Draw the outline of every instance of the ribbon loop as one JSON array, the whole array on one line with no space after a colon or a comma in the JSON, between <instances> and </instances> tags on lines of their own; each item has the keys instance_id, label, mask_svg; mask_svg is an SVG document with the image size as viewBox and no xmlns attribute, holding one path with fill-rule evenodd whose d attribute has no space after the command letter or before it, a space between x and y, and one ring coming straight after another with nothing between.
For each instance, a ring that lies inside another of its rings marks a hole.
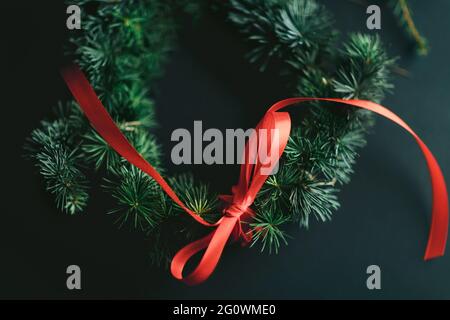
<instances>
[{"instance_id":1,"label":"ribbon loop","mask_svg":"<svg viewBox=\"0 0 450 320\"><path fill-rule=\"evenodd\" d=\"M221 256L223 250L230 237L234 240L243 239L244 243L248 243L251 239L251 232L243 233L241 218L245 215L254 216L254 212L250 207L267 178L278 162L287 144L291 126L289 114L280 110L292 105L315 100L333 102L333 107L341 107L347 105L371 111L386 118L402 127L413 136L420 148L426 160L431 179L433 198L432 219L427 247L425 254L425 260L444 255L448 231L448 196L445 181L440 168L433 154L419 137L402 119L386 108L373 102L361 100L350 100L323 98L292 98L279 101L270 107L255 129L257 133L267 130L270 137L265 142L256 135L252 135L244 150L244 156L247 161L242 164L238 184L233 187L231 196L220 196L228 204L223 217L213 224L207 222L190 210L178 197L173 190L163 178L135 149L127 140L112 119L98 98L85 76L77 66L73 65L60 71L71 92L92 125L108 144L129 162L140 169L154 179L174 202L182 208L198 222L206 226L218 228L207 236L189 244L177 252L171 263L171 272L174 277L188 284L197 284L206 280L214 270ZM182 274L185 266L191 257L204 249L205 251L200 262L193 272L186 277ZM258 154L261 149L267 151L266 156L271 157L267 171Z\"/></svg>"}]
</instances>

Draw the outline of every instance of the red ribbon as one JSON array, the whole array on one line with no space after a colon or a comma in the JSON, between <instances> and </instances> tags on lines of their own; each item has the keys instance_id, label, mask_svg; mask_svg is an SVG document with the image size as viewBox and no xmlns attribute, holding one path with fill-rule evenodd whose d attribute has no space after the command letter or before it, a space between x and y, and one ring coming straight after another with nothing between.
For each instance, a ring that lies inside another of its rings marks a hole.
<instances>
[{"instance_id":1,"label":"red ribbon","mask_svg":"<svg viewBox=\"0 0 450 320\"><path fill-rule=\"evenodd\" d=\"M181 249L174 257L171 264L171 272L174 277L188 284L194 285L205 281L213 272L230 237L234 240L242 239L244 244L251 240L251 233L243 231L241 219L249 219L255 214L250 207L268 176L260 171L265 167L258 157L255 161L246 161L242 164L238 183L232 189L232 195L219 197L227 203L223 217L216 223L209 223L186 207L163 178L132 146L116 125L104 107L86 78L78 66L72 65L60 71L69 89L94 128L112 148L129 162L140 169L154 179L174 202L201 224L211 227L217 227L208 236L193 242ZM428 242L424 258L426 260L444 255L448 230L448 197L445 181L440 168L433 154L418 136L402 119L386 108L373 102L362 100L349 100L325 98L290 98L278 102L271 106L257 126L256 133L264 129L269 137L263 147L258 139L258 134L252 135L244 150L244 156L251 157L254 151L250 150L251 146L256 146L256 150L266 146L266 154L276 154L278 158L271 162L267 172L273 169L283 152L288 141L291 127L291 122L288 112L278 112L285 107L309 101L321 101L336 102L332 106L340 107L348 105L371 111L380 115L399 125L412 135L421 149L427 163L431 180L433 197L432 218ZM197 267L188 276L183 276L183 270L188 260L197 253L206 249ZM272 132L279 132L277 136Z\"/></svg>"}]
</instances>

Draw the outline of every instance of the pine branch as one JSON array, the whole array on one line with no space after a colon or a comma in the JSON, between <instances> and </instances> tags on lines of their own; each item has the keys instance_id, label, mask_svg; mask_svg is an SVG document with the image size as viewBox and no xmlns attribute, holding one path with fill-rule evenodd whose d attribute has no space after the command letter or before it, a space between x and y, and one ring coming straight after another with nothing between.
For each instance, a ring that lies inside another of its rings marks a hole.
<instances>
[{"instance_id":1,"label":"pine branch","mask_svg":"<svg viewBox=\"0 0 450 320\"><path fill-rule=\"evenodd\" d=\"M250 62L259 64L260 70L264 71L272 60L277 60L285 63L303 66L314 63L328 42L337 36L331 26L333 22L331 15L320 5L314 1L302 0L295 1L275 0L268 1L260 0L256 1L246 0L231 0L230 4L231 10L229 14L229 18L255 47L247 54Z\"/></svg>"},{"instance_id":2,"label":"pine branch","mask_svg":"<svg viewBox=\"0 0 450 320\"><path fill-rule=\"evenodd\" d=\"M118 173L118 179L105 179L106 183L106 189L110 191L112 196L117 200L117 207L109 211L109 213L117 216L116 221L120 227L129 224L133 228L143 231L151 230L157 226L163 217L168 211L165 196L157 183L151 178L140 170L133 166L129 165L123 165Z\"/></svg>"},{"instance_id":3,"label":"pine branch","mask_svg":"<svg viewBox=\"0 0 450 320\"><path fill-rule=\"evenodd\" d=\"M88 75L90 81L104 103L127 137L144 157L157 167L161 165L159 145L147 130L155 126L155 121L153 101L148 97L151 90L148 89L153 79L161 75L166 56L172 46L175 34L175 25L171 5L177 2L177 9L181 10L189 4L181 0L168 1L156 0L80 0L69 2L83 7L83 30L72 34L66 50ZM93 166L97 169L105 169L117 179L117 197L124 196L118 200L120 205L127 203L129 194L124 191L120 193L120 179L135 179L135 187L142 183L140 175L123 172L124 161L116 154L90 126L76 104L72 102L58 106L55 120L42 122L41 128L34 131L27 146L27 152L34 160L44 178L48 190L55 195L58 207L71 213L81 212L86 205L87 197L84 177L79 168Z\"/></svg>"},{"instance_id":4,"label":"pine branch","mask_svg":"<svg viewBox=\"0 0 450 320\"><path fill-rule=\"evenodd\" d=\"M55 200L56 204L59 209L72 215L81 211L86 207L88 198L87 187L87 181L84 175L76 165L76 162L79 156L76 149L70 152L61 145L56 145L46 144L34 156L36 161L36 165L44 179L47 191L55 195Z\"/></svg>"},{"instance_id":5,"label":"pine branch","mask_svg":"<svg viewBox=\"0 0 450 320\"><path fill-rule=\"evenodd\" d=\"M343 61L342 65L337 71L336 78L333 82L333 87L334 91L346 99L368 99L379 102L384 98L384 94L393 88L392 84L388 81L389 70L395 60L388 57L384 49L378 36L371 36L360 34L352 34L349 41L344 44L344 48L341 53Z\"/></svg>"},{"instance_id":6,"label":"pine branch","mask_svg":"<svg viewBox=\"0 0 450 320\"><path fill-rule=\"evenodd\" d=\"M163 173L159 144L148 131L156 126L153 101L148 97L153 93L152 82L161 75L168 52L172 49L177 25L174 18L176 12L188 13L198 17L206 1L167 0L71 0L70 4L82 5L83 13L82 31L71 34L70 42L66 46L66 53L83 69L100 98L122 131L142 156ZM27 153L36 163L44 179L47 188L55 197L59 209L74 214L84 210L88 199L86 178L79 168L97 168L97 174L104 176L106 190L117 203L108 213L114 216L119 227L127 226L144 232L150 243L150 259L156 263L167 264L175 249L204 230L197 230L192 219L180 214L181 210L164 194L154 180L119 157L99 135L92 129L77 105L73 102L58 106L53 121L43 121L40 128L33 132L27 144ZM182 198L192 210L206 219L215 220L218 214L216 194L210 195L207 186L193 183L193 178L176 177L172 179Z\"/></svg>"},{"instance_id":7,"label":"pine branch","mask_svg":"<svg viewBox=\"0 0 450 320\"><path fill-rule=\"evenodd\" d=\"M413 19L413 14L411 10L407 0L390 0L389 4L393 9L394 14L398 17L400 23L404 28L410 37L415 41L417 48L418 53L421 55L427 55L429 50L426 38L422 36L417 28L415 23Z\"/></svg>"},{"instance_id":8,"label":"pine branch","mask_svg":"<svg viewBox=\"0 0 450 320\"><path fill-rule=\"evenodd\" d=\"M281 60L278 64L280 75L290 75L287 79L288 83L297 82L294 96L356 98L380 101L392 87L388 73L395 61L388 57L378 38L359 34L351 35L341 50L336 50L336 37L338 33L333 26L333 19L326 9L313 0L257 1L234 0L228 17L254 47L249 53L250 62L257 63L261 71L265 70L270 62ZM297 222L300 226L308 227L311 215L320 221L327 221L339 206L336 194L340 185L349 182L359 149L365 145L365 135L373 124L373 118L369 113L347 108L337 110L325 108L326 102L311 102L312 107L298 128L294 128L280 163L280 169L277 174L268 178L255 203L258 215L253 227L254 243L261 242L263 247L276 252L280 244L287 242L282 227L286 222Z\"/></svg>"},{"instance_id":9,"label":"pine branch","mask_svg":"<svg viewBox=\"0 0 450 320\"><path fill-rule=\"evenodd\" d=\"M110 146L94 129L90 129L83 137L84 138L82 148L86 156L85 161L94 164L95 168L98 170L104 167L110 172L115 173L126 163L121 156L116 153ZM130 142L141 155L155 167L158 168L161 166L161 153L159 144L157 144L156 139L145 130L133 123L126 122L118 126L123 130L125 135Z\"/></svg>"},{"instance_id":10,"label":"pine branch","mask_svg":"<svg viewBox=\"0 0 450 320\"><path fill-rule=\"evenodd\" d=\"M273 251L276 255L278 253L279 249L282 244L287 245L287 240L288 236L280 227L287 222L288 222L288 218L282 215L278 215L268 214L265 212L259 213L259 211L250 224L251 228L253 229L252 246L260 242L262 243L261 248L261 252L268 250L270 255Z\"/></svg>"},{"instance_id":11,"label":"pine branch","mask_svg":"<svg viewBox=\"0 0 450 320\"><path fill-rule=\"evenodd\" d=\"M54 112L59 116L57 120L41 122L41 127L33 131L25 146L28 155L34 160L37 167L44 180L47 191L55 195L56 204L59 209L70 214L74 214L83 211L87 204L88 197L87 188L87 179L80 169L82 153L79 148L75 143L76 133L76 129L84 126L84 122L80 119L73 103L69 103L66 105L59 104ZM70 107L73 111L68 111Z\"/></svg>"},{"instance_id":12,"label":"pine branch","mask_svg":"<svg viewBox=\"0 0 450 320\"><path fill-rule=\"evenodd\" d=\"M182 175L177 175L169 179L170 184L174 190L179 196L180 200L191 210L205 220L211 222L218 220L219 216L217 194L210 192L208 184L196 183L193 176L190 174L180 174ZM185 212L178 205L174 204L175 208L181 212Z\"/></svg>"}]
</instances>

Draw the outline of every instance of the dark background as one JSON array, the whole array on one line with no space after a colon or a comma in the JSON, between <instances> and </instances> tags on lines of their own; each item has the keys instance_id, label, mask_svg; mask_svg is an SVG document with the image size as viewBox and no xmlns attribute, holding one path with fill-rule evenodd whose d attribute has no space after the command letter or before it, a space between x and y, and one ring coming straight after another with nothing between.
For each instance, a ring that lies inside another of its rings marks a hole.
<instances>
[{"instance_id":1,"label":"dark background","mask_svg":"<svg viewBox=\"0 0 450 320\"><path fill-rule=\"evenodd\" d=\"M356 166L352 182L339 193L342 206L329 223L313 223L309 231L293 228L288 232L294 237L278 255L259 254L259 250L228 246L216 271L206 283L191 288L171 278L169 271L150 266L145 242L137 233L117 229L106 214L109 198L98 188L94 188L86 214L74 216L65 215L55 209L52 198L43 190L42 182L31 162L24 160L22 147L26 137L50 111L59 99L68 97L68 93L57 71L62 59L61 46L68 34L65 28L65 6L28 0L19 4L1 4L1 52L6 55L1 61L1 126L2 130L0 240L0 298L221 298L234 299L245 298L292 299L315 298L362 298L366 299L399 298L450 298L450 255L427 263L422 260L426 244L431 210L430 186L424 160L413 139L391 123L380 118ZM245 61L246 45L219 16L210 15L195 27L183 26L178 48L172 55L156 96L157 114L160 125L158 133L168 155L171 130L181 127L192 128L193 120L203 119L205 127L229 128L253 126L270 104L286 96L277 81L268 74L260 74ZM410 72L410 77L395 76L395 92L382 103L403 117L426 142L438 159L448 181L450 166L450 69L448 60L450 56L450 0L411 1L416 14L416 22L431 44L431 53L425 58L417 57L389 10L383 7L381 35L392 55L400 55L399 65ZM365 27L365 8L347 0L332 1L323 1L335 15L338 27L343 31L368 31ZM227 192L237 177L237 168L224 166L169 168L170 170L193 170L197 177L207 181L220 192ZM66 290L66 267L73 263L82 268L82 291ZM380 265L382 273L382 291L369 291L366 287L366 267L372 264Z\"/></svg>"}]
</instances>

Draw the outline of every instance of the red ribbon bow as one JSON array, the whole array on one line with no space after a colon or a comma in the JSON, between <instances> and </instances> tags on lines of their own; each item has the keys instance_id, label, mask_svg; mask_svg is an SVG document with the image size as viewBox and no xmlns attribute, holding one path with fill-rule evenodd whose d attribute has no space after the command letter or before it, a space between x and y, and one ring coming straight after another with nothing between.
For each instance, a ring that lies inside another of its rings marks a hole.
<instances>
[{"instance_id":1,"label":"red ribbon bow","mask_svg":"<svg viewBox=\"0 0 450 320\"><path fill-rule=\"evenodd\" d=\"M426 260L444 255L448 230L448 197L445 181L439 166L432 153L419 137L402 119L386 108L373 102L362 100L349 100L325 98L293 98L282 100L272 105L256 128L255 133L265 130L268 137L264 144L259 141L258 134L253 134L246 145L244 152L245 160L241 167L238 184L232 188L232 195L219 197L227 203L223 216L218 222L211 224L204 220L185 206L163 178L134 148L127 140L110 116L100 101L86 78L78 66L72 65L61 71L63 77L70 90L91 124L109 145L128 161L153 178L167 194L175 202L198 222L208 227L217 227L210 234L203 238L189 244L176 253L171 264L171 272L174 277L188 284L197 284L206 280L213 272L230 237L235 241L242 238L244 244L251 240L251 233L243 231L241 219L251 219L255 213L250 207L268 176L262 172L262 168L269 172L274 169L287 144L291 127L291 121L288 113L278 111L288 106L308 101L322 101L335 102L334 106L349 105L371 111L380 115L401 126L414 137L426 160L431 179L433 198L432 218L428 242L424 259ZM199 263L192 273L183 278L183 269L189 259L194 255L206 249ZM264 154L277 155L270 163L266 167L259 157L249 161L264 146Z\"/></svg>"}]
</instances>

